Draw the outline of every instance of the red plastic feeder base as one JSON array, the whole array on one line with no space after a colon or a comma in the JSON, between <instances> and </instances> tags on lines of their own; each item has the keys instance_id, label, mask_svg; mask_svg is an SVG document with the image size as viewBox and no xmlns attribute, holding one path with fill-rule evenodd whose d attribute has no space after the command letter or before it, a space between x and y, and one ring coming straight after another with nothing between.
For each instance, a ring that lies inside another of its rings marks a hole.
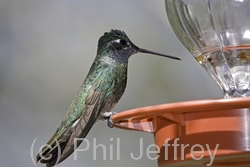
<instances>
[{"instance_id":1,"label":"red plastic feeder base","mask_svg":"<svg viewBox=\"0 0 250 167\"><path fill-rule=\"evenodd\" d=\"M154 134L155 143L159 148L159 154L158 163L159 167L202 167L206 166L219 167L225 166L246 167L250 167L250 97L246 97L242 98L223 99L213 100L201 100L158 105L134 109L119 113L113 116L113 120L116 124L114 125L119 128L149 132Z\"/></svg>"}]
</instances>

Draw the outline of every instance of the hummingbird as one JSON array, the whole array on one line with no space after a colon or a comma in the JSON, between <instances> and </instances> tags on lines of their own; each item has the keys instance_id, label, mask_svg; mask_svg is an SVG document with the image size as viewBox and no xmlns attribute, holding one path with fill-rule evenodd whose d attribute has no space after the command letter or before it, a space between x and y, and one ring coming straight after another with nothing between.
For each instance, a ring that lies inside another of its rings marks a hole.
<instances>
[{"instance_id":1,"label":"hummingbird","mask_svg":"<svg viewBox=\"0 0 250 167\"><path fill-rule=\"evenodd\" d=\"M101 36L98 42L97 53L93 63L83 83L72 102L64 118L54 134L40 151L36 157L36 161L46 164L47 167L53 166L63 161L75 151L73 150L80 145L82 140L78 140L75 143L75 139L79 138L84 139L96 121L102 119L107 119L109 127L113 126L112 117L115 113L110 111L116 105L122 96L125 90L127 81L127 76L128 60L131 55L138 53L146 53L165 57L177 60L180 60L180 58L140 48L131 42L127 35L122 30L112 30L108 32L105 32L103 36Z\"/></svg>"}]
</instances>

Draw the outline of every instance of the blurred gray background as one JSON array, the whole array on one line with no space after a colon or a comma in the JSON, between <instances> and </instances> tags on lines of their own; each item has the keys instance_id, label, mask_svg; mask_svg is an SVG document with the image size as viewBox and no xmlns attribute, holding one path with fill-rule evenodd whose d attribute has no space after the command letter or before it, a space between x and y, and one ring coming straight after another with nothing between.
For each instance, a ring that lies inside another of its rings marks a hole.
<instances>
[{"instance_id":1,"label":"blurred gray background","mask_svg":"<svg viewBox=\"0 0 250 167\"><path fill-rule=\"evenodd\" d=\"M141 47L180 57L183 61L176 61L160 57L142 54L135 55L130 58L128 84L124 95L113 111L118 112L134 108L158 104L209 98L223 98L222 93L217 85L213 80L181 44L173 33L167 18L164 1L141 0L136 1L132 0L104 0L24 0L20 1L8 0L0 0L0 138L0 158L1 166L16 166L23 167L34 166L30 154L32 142L36 139L32 156L36 154L41 146L49 139L59 125L87 73L96 54L98 38L105 32L113 28L124 30L135 44ZM100 121L92 129L87 137L90 142L90 150L77 153L77 161L71 156L58 166L63 167L72 166L76 167L99 166L105 167L122 166L152 167L157 166L157 161L149 159L145 153L146 148L154 142L152 134L108 128L105 122ZM96 144L102 144L107 147L107 160L103 159L102 148L97 149L96 161L93 157L93 141L96 137ZM130 155L139 156L140 152L139 138L143 138L144 156L139 160L133 160ZM112 144L115 157L110 161L109 149ZM117 141L118 137L120 141L119 160L117 160ZM86 147L86 143L81 145L82 149ZM36 166L43 166L39 162Z\"/></svg>"}]
</instances>

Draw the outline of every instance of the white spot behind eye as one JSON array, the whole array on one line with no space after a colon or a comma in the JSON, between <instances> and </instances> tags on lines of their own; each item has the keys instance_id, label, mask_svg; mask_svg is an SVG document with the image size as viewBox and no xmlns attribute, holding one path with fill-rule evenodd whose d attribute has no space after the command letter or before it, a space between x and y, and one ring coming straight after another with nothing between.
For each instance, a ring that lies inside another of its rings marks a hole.
<instances>
[{"instance_id":1,"label":"white spot behind eye","mask_svg":"<svg viewBox=\"0 0 250 167\"><path fill-rule=\"evenodd\" d=\"M120 43L121 39L117 39L112 42Z\"/></svg>"}]
</instances>

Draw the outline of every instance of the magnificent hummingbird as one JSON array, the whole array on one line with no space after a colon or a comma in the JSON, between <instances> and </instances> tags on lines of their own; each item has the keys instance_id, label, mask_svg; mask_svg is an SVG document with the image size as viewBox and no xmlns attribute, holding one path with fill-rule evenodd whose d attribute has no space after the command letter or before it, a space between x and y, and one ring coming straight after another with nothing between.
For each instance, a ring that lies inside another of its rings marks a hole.
<instances>
[{"instance_id":1,"label":"magnificent hummingbird","mask_svg":"<svg viewBox=\"0 0 250 167\"><path fill-rule=\"evenodd\" d=\"M103 36L99 39L97 51L97 55L83 83L71 104L65 116L55 133L40 151L36 157L37 162L45 163L47 167L56 165L64 160L73 153L75 148L79 146L82 140L74 140L79 138L81 139L85 138L93 125L97 120L104 119L108 119L108 125L112 126L112 120L111 118L114 113L110 111L118 102L125 91L127 80L127 74L128 60L131 55L141 52L165 57L178 60L181 60L176 57L163 54L140 48L133 44L126 34L122 31L118 30L112 30L109 32L105 32Z\"/></svg>"}]
</instances>

